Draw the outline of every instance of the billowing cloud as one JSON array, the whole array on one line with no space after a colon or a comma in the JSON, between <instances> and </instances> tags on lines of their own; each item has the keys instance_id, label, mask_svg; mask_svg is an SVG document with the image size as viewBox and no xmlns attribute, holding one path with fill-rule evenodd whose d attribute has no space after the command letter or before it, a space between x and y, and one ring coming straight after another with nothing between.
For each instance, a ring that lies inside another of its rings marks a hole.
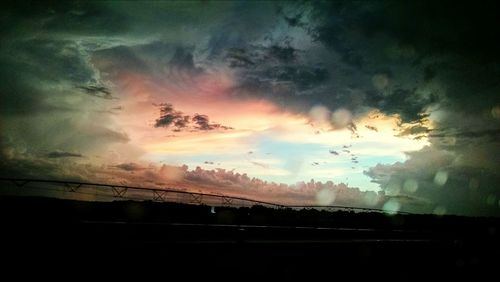
<instances>
[{"instance_id":1,"label":"billowing cloud","mask_svg":"<svg viewBox=\"0 0 500 282\"><path fill-rule=\"evenodd\" d=\"M10 171L15 170L17 175L38 179L58 179L87 181L92 178L94 183L102 183L162 188L166 187L186 191L201 192L212 194L245 197L277 203L292 205L334 205L373 208L381 208L386 198L372 191L361 191L357 188L348 187L344 182L337 185L330 181L324 183L312 180L306 183L302 181L292 185L263 180L255 177L251 177L246 174L220 168L207 170L197 167L191 171L186 165L180 166L163 165L159 166L136 163L121 163L116 165L98 166L69 161L62 166L33 157L29 159L17 159L0 164L1 172L0 176L7 176ZM326 190L329 195L336 195L327 202L322 200Z\"/></svg>"},{"instance_id":2,"label":"billowing cloud","mask_svg":"<svg viewBox=\"0 0 500 282\"><path fill-rule=\"evenodd\" d=\"M386 195L392 197L394 202L401 204L401 209L412 211L420 210L427 213L454 214L494 215L498 209L498 202L491 202L491 198L500 199L500 194L493 184L500 180L500 175L495 171L474 168L460 161L461 156L449 151L426 147L420 151L409 153L407 161L390 165L378 165L369 169L366 173L375 181L380 184ZM407 199L416 197L421 205L413 201L408 201Z\"/></svg>"}]
</instances>

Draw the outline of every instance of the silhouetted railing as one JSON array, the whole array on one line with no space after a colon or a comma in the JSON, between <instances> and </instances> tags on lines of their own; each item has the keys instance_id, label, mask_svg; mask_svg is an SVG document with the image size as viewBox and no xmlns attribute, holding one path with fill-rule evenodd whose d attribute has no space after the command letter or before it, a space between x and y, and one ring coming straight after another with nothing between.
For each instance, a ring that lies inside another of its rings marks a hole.
<instances>
[{"instance_id":1,"label":"silhouetted railing","mask_svg":"<svg viewBox=\"0 0 500 282\"><path fill-rule=\"evenodd\" d=\"M59 180L29 179L8 178L0 178L0 181L13 183L16 189L24 188L38 191L42 190L53 193L45 196L61 197L61 193L65 193L87 195L83 200L100 200L102 201L112 199L149 200L159 202L175 202L191 204L202 204L214 206L226 206L241 207L259 205L275 208L308 209L315 209L335 211L338 210L371 212L384 212L383 210L371 208L342 206L334 205L325 206L309 205L287 205L233 196L218 194L185 191L173 188L158 188L96 183ZM93 188L94 193L90 192ZM21 192L19 189L15 192Z\"/></svg>"},{"instance_id":2,"label":"silhouetted railing","mask_svg":"<svg viewBox=\"0 0 500 282\"><path fill-rule=\"evenodd\" d=\"M285 206L279 204L239 197L229 196L218 194L185 191L172 188L160 188L144 187L121 185L71 181L32 179L0 178L0 181L5 181L13 183L18 188L28 188L28 184L45 184L46 186L29 187L32 189L40 189L53 191L78 193L97 196L96 200L101 200L107 197L128 199L145 200L149 200L161 202L180 202L196 204L202 204L226 206L244 206L261 205L281 208ZM82 192L82 189L95 188L95 193Z\"/></svg>"}]
</instances>

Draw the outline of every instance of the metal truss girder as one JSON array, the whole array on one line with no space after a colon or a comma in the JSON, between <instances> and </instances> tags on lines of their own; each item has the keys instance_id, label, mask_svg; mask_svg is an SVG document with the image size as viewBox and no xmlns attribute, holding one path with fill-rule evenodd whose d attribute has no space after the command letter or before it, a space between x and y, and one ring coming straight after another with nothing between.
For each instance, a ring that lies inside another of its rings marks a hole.
<instances>
[{"instance_id":1,"label":"metal truss girder","mask_svg":"<svg viewBox=\"0 0 500 282\"><path fill-rule=\"evenodd\" d=\"M198 194L190 194L191 198L191 202L199 204L202 204L202 196L204 195Z\"/></svg>"}]
</instances>

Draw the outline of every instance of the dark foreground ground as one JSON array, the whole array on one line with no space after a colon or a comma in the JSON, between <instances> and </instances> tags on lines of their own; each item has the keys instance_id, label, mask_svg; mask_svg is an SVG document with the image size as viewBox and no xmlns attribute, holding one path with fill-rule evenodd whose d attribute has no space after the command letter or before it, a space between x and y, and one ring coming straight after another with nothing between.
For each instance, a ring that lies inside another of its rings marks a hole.
<instances>
[{"instance_id":1,"label":"dark foreground ground","mask_svg":"<svg viewBox=\"0 0 500 282\"><path fill-rule=\"evenodd\" d=\"M14 271L19 276L37 274L51 276L69 271L76 275L102 275L101 271L123 276L135 272L173 277L177 275L190 282L193 277L220 280L234 280L261 279L266 282L271 276L283 279L293 278L336 277L347 274L351 277L369 277L386 281L442 278L459 277L466 274L477 278L493 275L495 282L500 272L499 220L494 218L468 218L452 216L437 217L425 215L400 215L390 216L378 213L324 212L313 210L278 210L261 207L243 208L212 208L207 206L127 201L107 202L87 202L29 197L5 197L0 197L1 251L2 270Z\"/></svg>"}]
</instances>

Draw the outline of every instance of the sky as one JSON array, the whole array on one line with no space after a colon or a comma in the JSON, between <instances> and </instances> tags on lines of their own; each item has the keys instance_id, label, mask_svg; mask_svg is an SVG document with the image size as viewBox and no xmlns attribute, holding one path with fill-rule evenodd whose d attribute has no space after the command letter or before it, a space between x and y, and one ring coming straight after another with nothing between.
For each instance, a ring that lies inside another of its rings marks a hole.
<instances>
[{"instance_id":1,"label":"sky","mask_svg":"<svg viewBox=\"0 0 500 282\"><path fill-rule=\"evenodd\" d=\"M344 205L421 213L500 216L500 33L496 2L412 1L240 1L119 2L65 1L61 3L20 2L1 4L0 17L0 177L79 180L149 187L175 187L179 189L240 196L294 205Z\"/></svg>"}]
</instances>

